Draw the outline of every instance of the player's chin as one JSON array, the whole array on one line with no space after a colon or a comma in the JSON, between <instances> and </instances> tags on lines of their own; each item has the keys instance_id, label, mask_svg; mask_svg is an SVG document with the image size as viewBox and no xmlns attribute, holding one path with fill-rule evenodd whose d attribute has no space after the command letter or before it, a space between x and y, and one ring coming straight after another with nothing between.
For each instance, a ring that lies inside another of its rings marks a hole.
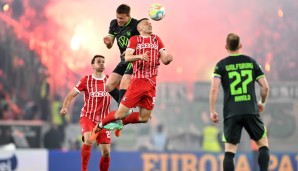
<instances>
[{"instance_id":1,"label":"player's chin","mask_svg":"<svg viewBox=\"0 0 298 171\"><path fill-rule=\"evenodd\" d=\"M118 22L118 26L124 26L124 23L122 22Z\"/></svg>"}]
</instances>

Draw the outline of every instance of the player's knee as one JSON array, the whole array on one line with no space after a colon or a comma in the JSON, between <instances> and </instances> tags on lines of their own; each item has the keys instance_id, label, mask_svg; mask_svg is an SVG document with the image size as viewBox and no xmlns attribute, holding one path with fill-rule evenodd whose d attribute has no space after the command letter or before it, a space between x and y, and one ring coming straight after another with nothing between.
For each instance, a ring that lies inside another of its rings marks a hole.
<instances>
[{"instance_id":1,"label":"player's knee","mask_svg":"<svg viewBox=\"0 0 298 171\"><path fill-rule=\"evenodd\" d=\"M90 140L90 138L84 138L84 141L83 142L87 145L91 146L93 141Z\"/></svg>"},{"instance_id":2,"label":"player's knee","mask_svg":"<svg viewBox=\"0 0 298 171\"><path fill-rule=\"evenodd\" d=\"M107 157L105 158L110 157L110 150L108 149L103 149L102 152L103 157Z\"/></svg>"},{"instance_id":3,"label":"player's knee","mask_svg":"<svg viewBox=\"0 0 298 171\"><path fill-rule=\"evenodd\" d=\"M139 121L142 123L148 123L149 119L145 119L143 120Z\"/></svg>"},{"instance_id":4,"label":"player's knee","mask_svg":"<svg viewBox=\"0 0 298 171\"><path fill-rule=\"evenodd\" d=\"M149 117L145 116L147 117L141 117L139 118L140 122L145 123L147 123L150 119L150 115Z\"/></svg>"},{"instance_id":5,"label":"player's knee","mask_svg":"<svg viewBox=\"0 0 298 171\"><path fill-rule=\"evenodd\" d=\"M116 87L116 83L108 82L106 84L106 88L108 92L109 92L115 89Z\"/></svg>"},{"instance_id":6,"label":"player's knee","mask_svg":"<svg viewBox=\"0 0 298 171\"><path fill-rule=\"evenodd\" d=\"M264 146L268 146L268 141L267 137L264 137L259 140L257 141L256 142L259 148Z\"/></svg>"}]
</instances>

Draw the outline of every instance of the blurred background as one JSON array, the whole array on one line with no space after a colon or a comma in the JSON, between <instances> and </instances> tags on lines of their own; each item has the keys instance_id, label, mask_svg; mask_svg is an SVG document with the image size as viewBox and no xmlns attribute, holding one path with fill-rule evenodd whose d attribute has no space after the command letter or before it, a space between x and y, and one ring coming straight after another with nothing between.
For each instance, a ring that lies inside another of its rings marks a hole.
<instances>
[{"instance_id":1,"label":"blurred background","mask_svg":"<svg viewBox=\"0 0 298 171\"><path fill-rule=\"evenodd\" d=\"M228 54L224 47L227 33L234 32L240 35L243 46L242 52L255 58L262 67L271 86L270 96L262 117L267 127L269 135L270 148L272 152L270 170L297 170L298 145L298 71L298 13L298 1L290 0L252 0L248 1L240 0L194 1L188 0L180 1L158 0L166 9L166 17L160 21L152 21L153 31L162 38L168 52L174 54L174 60L170 66L161 66L159 71L156 104L151 121L147 124L129 125L125 127L120 138L113 137L112 151L115 157L129 156L139 162L134 167L128 168L124 167L120 170L184 170L220 170L223 149L221 139L222 124L212 125L209 120L209 108L208 99L210 82L214 65ZM112 1L80 0L0 0L0 142L0 146L12 144L16 147L17 152L5 152L0 150L0 164L15 163L10 166L16 170L30 170L28 162L22 163L20 158L27 155L40 156L39 151L46 156L38 170L59 170L58 165L52 165L61 157L68 157L79 164L79 151L81 146L79 120L80 111L83 104L83 96L77 97L71 107L69 116L61 117L59 113L64 97L75 85L81 77L92 72L90 61L96 53L106 56L106 74L111 73L119 60L119 51L115 43L110 51L104 46L103 37L107 35L110 21L116 17L116 8L124 2L132 7L131 16L137 19L148 17L149 6L157 1L116 0ZM256 149L244 131L239 149L244 159L239 154L239 164L243 160L244 164L236 167L253 170L253 156L251 151ZM218 114L222 114L222 101L221 96L217 106ZM211 147L207 145L210 138L217 143ZM95 159L100 155L98 148L94 147ZM174 166L174 156L178 157L178 167ZM118 106L113 102L112 110ZM112 163L111 169L118 170ZM60 168L68 171L72 168ZM162 161L168 164L166 168Z\"/></svg>"}]
</instances>

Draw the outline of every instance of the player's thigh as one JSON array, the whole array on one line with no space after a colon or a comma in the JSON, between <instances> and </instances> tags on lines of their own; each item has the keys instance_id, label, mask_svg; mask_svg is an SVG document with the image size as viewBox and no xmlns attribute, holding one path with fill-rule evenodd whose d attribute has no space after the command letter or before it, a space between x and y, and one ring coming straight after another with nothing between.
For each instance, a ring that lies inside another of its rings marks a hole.
<instances>
[{"instance_id":1,"label":"player's thigh","mask_svg":"<svg viewBox=\"0 0 298 171\"><path fill-rule=\"evenodd\" d=\"M143 96L147 91L143 80L146 80L144 79L133 79L125 94L120 103L129 108L133 108L137 106L140 102L140 101Z\"/></svg>"},{"instance_id":2,"label":"player's thigh","mask_svg":"<svg viewBox=\"0 0 298 171\"><path fill-rule=\"evenodd\" d=\"M85 144L90 145L92 145L92 141L90 140L91 134L91 132L85 132L83 135L82 140Z\"/></svg>"},{"instance_id":3,"label":"player's thigh","mask_svg":"<svg viewBox=\"0 0 298 171\"><path fill-rule=\"evenodd\" d=\"M108 78L106 83L106 87L109 92L116 88L120 83L120 82L122 78L122 76L117 73L112 73L108 76L110 77Z\"/></svg>"},{"instance_id":4,"label":"player's thigh","mask_svg":"<svg viewBox=\"0 0 298 171\"><path fill-rule=\"evenodd\" d=\"M97 145L102 144L110 144L111 142L111 132L110 130L106 130L104 127L103 129L101 129L96 139L96 143Z\"/></svg>"},{"instance_id":5,"label":"player's thigh","mask_svg":"<svg viewBox=\"0 0 298 171\"><path fill-rule=\"evenodd\" d=\"M120 89L127 89L128 88L131 81L131 75L127 74L124 74L121 80L120 85Z\"/></svg>"},{"instance_id":6,"label":"player's thigh","mask_svg":"<svg viewBox=\"0 0 298 171\"><path fill-rule=\"evenodd\" d=\"M238 144L240 141L242 131L243 127L241 120L241 116L235 116L230 118L229 118L224 121L224 128L223 141L227 143L234 144Z\"/></svg>"},{"instance_id":7,"label":"player's thigh","mask_svg":"<svg viewBox=\"0 0 298 171\"><path fill-rule=\"evenodd\" d=\"M148 110L153 110L155 102L156 92L156 88L155 84L151 84L151 83L152 82L149 81L145 82L144 86L146 90L145 90L143 95L141 99L140 100L139 106L142 108L144 108Z\"/></svg>"},{"instance_id":8,"label":"player's thigh","mask_svg":"<svg viewBox=\"0 0 298 171\"><path fill-rule=\"evenodd\" d=\"M122 119L126 117L126 115L130 108L121 103L118 108L115 115L115 119Z\"/></svg>"},{"instance_id":9,"label":"player's thigh","mask_svg":"<svg viewBox=\"0 0 298 171\"><path fill-rule=\"evenodd\" d=\"M128 63L127 66L126 70L125 70L124 74L131 75L133 74L133 64L132 63Z\"/></svg>"},{"instance_id":10,"label":"player's thigh","mask_svg":"<svg viewBox=\"0 0 298 171\"><path fill-rule=\"evenodd\" d=\"M126 70L128 63L122 61L118 63L118 64L113 71L113 73L116 73L122 76L123 76Z\"/></svg>"},{"instance_id":11,"label":"player's thigh","mask_svg":"<svg viewBox=\"0 0 298 171\"><path fill-rule=\"evenodd\" d=\"M259 115L246 115L244 119L245 122L244 127L248 133L251 139L255 140L256 142L261 139L267 137L267 132L264 124Z\"/></svg>"},{"instance_id":12,"label":"player's thigh","mask_svg":"<svg viewBox=\"0 0 298 171\"><path fill-rule=\"evenodd\" d=\"M85 143L90 145L91 143L92 145L92 141L90 141L90 131L91 133L93 126L94 128L95 123L92 122L89 118L85 117L81 117L80 120L80 124L82 136L82 141Z\"/></svg>"},{"instance_id":13,"label":"player's thigh","mask_svg":"<svg viewBox=\"0 0 298 171\"><path fill-rule=\"evenodd\" d=\"M152 112L152 110L149 110L144 108L140 108L140 115L141 121L148 121L150 119Z\"/></svg>"}]
</instances>

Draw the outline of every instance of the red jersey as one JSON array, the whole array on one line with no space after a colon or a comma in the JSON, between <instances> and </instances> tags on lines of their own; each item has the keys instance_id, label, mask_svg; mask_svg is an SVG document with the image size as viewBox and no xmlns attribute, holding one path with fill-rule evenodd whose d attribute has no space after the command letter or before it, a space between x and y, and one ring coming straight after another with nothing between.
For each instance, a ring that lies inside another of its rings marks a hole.
<instances>
[{"instance_id":1,"label":"red jersey","mask_svg":"<svg viewBox=\"0 0 298 171\"><path fill-rule=\"evenodd\" d=\"M108 77L106 76L105 78L101 79L96 78L92 75L88 75L88 76L83 77L77 84L74 88L79 92L85 91L84 92L84 105L81 111L81 117L86 117L90 119L94 122L98 122L100 121L109 113L110 103L111 98L105 87L105 83Z\"/></svg>"},{"instance_id":2,"label":"red jersey","mask_svg":"<svg viewBox=\"0 0 298 171\"><path fill-rule=\"evenodd\" d=\"M133 73L132 78L149 78L157 75L158 73L158 68L160 64L160 50L164 50L164 45L161 40L157 35L153 34L149 35L151 36L146 37L138 35L134 36L130 38L129 43L127 47L134 50L134 55L138 55L143 54L146 52L150 52L148 53L149 59L149 61L138 60L133 62Z\"/></svg>"}]
</instances>

